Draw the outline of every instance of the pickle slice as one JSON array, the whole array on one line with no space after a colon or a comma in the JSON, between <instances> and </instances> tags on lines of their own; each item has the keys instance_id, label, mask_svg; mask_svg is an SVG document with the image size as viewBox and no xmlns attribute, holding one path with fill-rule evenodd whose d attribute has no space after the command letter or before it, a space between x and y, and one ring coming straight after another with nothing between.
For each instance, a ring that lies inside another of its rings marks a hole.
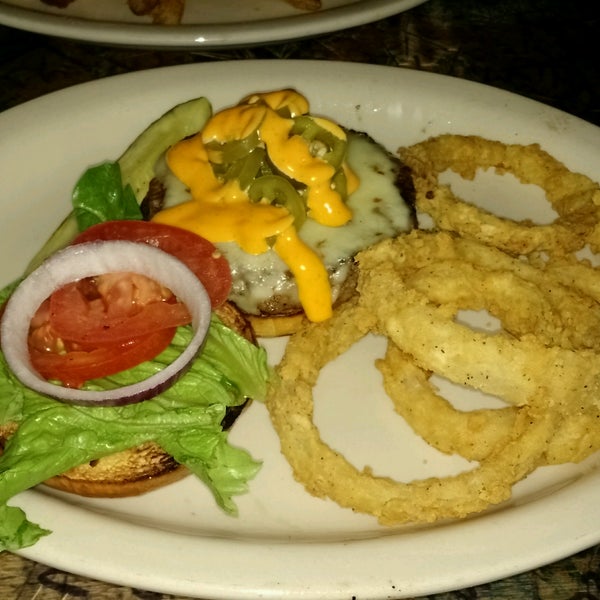
<instances>
[{"instance_id":1,"label":"pickle slice","mask_svg":"<svg viewBox=\"0 0 600 600\"><path fill-rule=\"evenodd\" d=\"M143 200L154 173L154 167L158 157L176 142L200 130L212 114L212 108L207 98L201 97L176 105L152 123L135 139L118 160L121 170L123 186L130 185L139 204ZM79 233L74 213L72 210L31 261L26 270L26 274L30 273L48 257L67 245Z\"/></svg>"}]
</instances>

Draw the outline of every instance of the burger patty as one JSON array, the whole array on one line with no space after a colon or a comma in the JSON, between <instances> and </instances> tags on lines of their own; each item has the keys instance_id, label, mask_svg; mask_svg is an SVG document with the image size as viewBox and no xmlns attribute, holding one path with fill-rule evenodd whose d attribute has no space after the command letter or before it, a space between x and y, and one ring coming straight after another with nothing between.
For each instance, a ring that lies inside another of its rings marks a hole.
<instances>
[{"instance_id":1,"label":"burger patty","mask_svg":"<svg viewBox=\"0 0 600 600\"><path fill-rule=\"evenodd\" d=\"M341 227L328 227L307 218L299 231L300 238L317 253L328 271L334 304L347 299L355 290L355 272L354 257L357 252L386 238L392 237L414 228L416 223L415 192L410 170L401 161L365 133L348 131L347 161L360 180L360 186L348 199L347 203L353 213L353 219ZM262 317L273 317L294 315L303 312L294 278L283 260L272 250L256 255L245 252L234 241L215 244L230 263L233 281L229 300L247 314ZM156 168L156 175L142 204L144 218L151 219L160 209L189 200L189 192L170 172L163 158Z\"/></svg>"}]
</instances>

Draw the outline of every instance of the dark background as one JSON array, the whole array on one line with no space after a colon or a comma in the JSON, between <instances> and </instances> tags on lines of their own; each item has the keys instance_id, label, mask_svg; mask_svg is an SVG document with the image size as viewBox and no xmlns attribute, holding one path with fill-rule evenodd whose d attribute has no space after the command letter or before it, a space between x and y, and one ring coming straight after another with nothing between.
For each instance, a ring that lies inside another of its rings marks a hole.
<instances>
[{"instance_id":1,"label":"dark background","mask_svg":"<svg viewBox=\"0 0 600 600\"><path fill-rule=\"evenodd\" d=\"M0 111L37 96L74 84L115 74L167 65L233 59L264 58L342 60L404 67L445 74L484 83L521 94L559 108L596 124L600 124L600 70L598 66L598 37L600 33L600 3L596 0L502 0L431 0L390 19L311 39L242 49L168 51L109 48L62 40L0 27Z\"/></svg>"}]
</instances>

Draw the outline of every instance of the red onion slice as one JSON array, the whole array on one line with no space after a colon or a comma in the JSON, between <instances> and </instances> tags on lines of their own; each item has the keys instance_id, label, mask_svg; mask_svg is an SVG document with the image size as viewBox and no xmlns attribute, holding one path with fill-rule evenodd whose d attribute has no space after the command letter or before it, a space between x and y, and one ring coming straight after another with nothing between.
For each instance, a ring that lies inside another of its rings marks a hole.
<instances>
[{"instance_id":1,"label":"red onion slice","mask_svg":"<svg viewBox=\"0 0 600 600\"><path fill-rule=\"evenodd\" d=\"M183 373L200 350L206 337L211 319L211 302L203 285L189 268L180 260L161 250L148 244L125 241L95 241L68 247L52 256L22 282L13 293L6 305L0 327L0 342L8 365L14 374L25 386L43 394L65 402L83 405L120 405L129 404L153 397L174 383ZM154 279L172 291L178 299L186 305L192 317L193 337L189 345L176 360L161 371L138 383L107 391L85 390L64 387L48 382L33 367L30 360L28 346L28 334L31 320L41 303L57 289L66 284L84 278L117 271L135 272Z\"/></svg>"}]
</instances>

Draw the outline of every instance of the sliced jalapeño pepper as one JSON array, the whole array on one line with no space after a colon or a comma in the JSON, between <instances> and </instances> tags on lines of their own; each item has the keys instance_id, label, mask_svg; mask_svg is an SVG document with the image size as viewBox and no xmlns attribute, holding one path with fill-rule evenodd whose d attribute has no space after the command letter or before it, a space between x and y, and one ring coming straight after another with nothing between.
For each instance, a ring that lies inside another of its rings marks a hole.
<instances>
[{"instance_id":1,"label":"sliced jalape\u00f1o pepper","mask_svg":"<svg viewBox=\"0 0 600 600\"><path fill-rule=\"evenodd\" d=\"M255 148L259 145L260 141L258 130L255 130L252 134L242 139L230 140L222 143L217 141L211 141L205 144L210 162L217 164L229 164L243 158Z\"/></svg>"},{"instance_id":2,"label":"sliced jalape\u00f1o pepper","mask_svg":"<svg viewBox=\"0 0 600 600\"><path fill-rule=\"evenodd\" d=\"M232 163L227 165L222 175L225 180L237 179L242 190L246 190L251 185L255 178L261 175L266 167L266 150L260 146L255 148L245 156Z\"/></svg>"},{"instance_id":3,"label":"sliced jalape\u00f1o pepper","mask_svg":"<svg viewBox=\"0 0 600 600\"><path fill-rule=\"evenodd\" d=\"M343 169L338 169L332 179L332 185L333 189L337 192L344 201L347 199L348 193L348 187L347 182L346 175Z\"/></svg>"},{"instance_id":4,"label":"sliced jalape\u00f1o pepper","mask_svg":"<svg viewBox=\"0 0 600 600\"><path fill-rule=\"evenodd\" d=\"M251 184L248 190L248 196L252 202L258 202L265 199L272 204L285 207L294 218L294 226L298 231L306 219L306 209L304 201L300 194L288 180L281 176L271 174L259 177Z\"/></svg>"},{"instance_id":5,"label":"sliced jalape\u00f1o pepper","mask_svg":"<svg viewBox=\"0 0 600 600\"><path fill-rule=\"evenodd\" d=\"M309 142L322 144L326 150L322 153L318 152L314 153L338 170L340 168L345 157L347 144L345 139L341 139L317 123L310 116L299 116L294 119L294 124L291 131L292 135L300 135Z\"/></svg>"}]
</instances>

